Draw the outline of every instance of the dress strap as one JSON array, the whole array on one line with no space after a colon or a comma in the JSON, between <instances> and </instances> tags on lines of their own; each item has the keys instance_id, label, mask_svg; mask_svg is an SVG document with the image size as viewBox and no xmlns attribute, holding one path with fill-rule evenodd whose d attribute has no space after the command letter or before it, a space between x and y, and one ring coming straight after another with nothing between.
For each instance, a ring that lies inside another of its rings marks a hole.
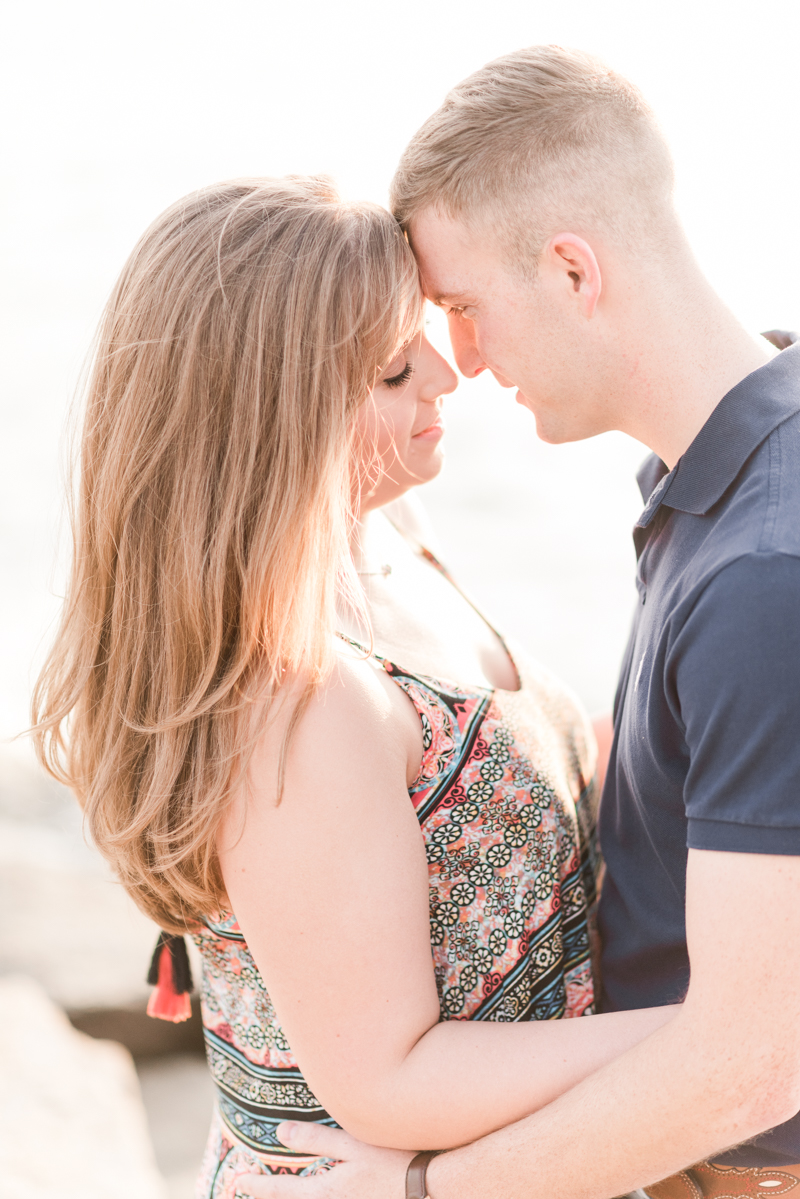
<instances>
[{"instance_id":1,"label":"dress strap","mask_svg":"<svg viewBox=\"0 0 800 1199\"><path fill-rule=\"evenodd\" d=\"M416 552L438 571L458 593L495 635L500 642L514 668L518 672L514 657L502 633L458 583L444 563L439 559L437 555L414 536L394 522L391 517L384 512L385 518Z\"/></svg>"},{"instance_id":2,"label":"dress strap","mask_svg":"<svg viewBox=\"0 0 800 1199\"><path fill-rule=\"evenodd\" d=\"M336 635L339 639L362 653L368 658L374 658L382 664L388 663L388 659L356 640L336 629Z\"/></svg>"}]
</instances>

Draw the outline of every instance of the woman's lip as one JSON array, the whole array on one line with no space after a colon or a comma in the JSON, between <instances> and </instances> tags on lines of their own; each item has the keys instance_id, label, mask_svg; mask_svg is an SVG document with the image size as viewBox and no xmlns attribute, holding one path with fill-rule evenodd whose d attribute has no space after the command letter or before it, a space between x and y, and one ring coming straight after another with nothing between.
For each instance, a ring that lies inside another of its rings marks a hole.
<instances>
[{"instance_id":1,"label":"woman's lip","mask_svg":"<svg viewBox=\"0 0 800 1199\"><path fill-rule=\"evenodd\" d=\"M444 424L441 416L437 416L434 422L416 434L412 435L413 439L438 437L444 434Z\"/></svg>"}]
</instances>

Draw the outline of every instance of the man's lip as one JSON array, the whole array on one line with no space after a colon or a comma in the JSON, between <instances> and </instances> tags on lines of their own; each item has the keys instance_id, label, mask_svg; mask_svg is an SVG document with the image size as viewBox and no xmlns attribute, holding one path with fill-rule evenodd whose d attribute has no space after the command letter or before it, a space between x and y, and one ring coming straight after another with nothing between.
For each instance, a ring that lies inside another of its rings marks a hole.
<instances>
[{"instance_id":1,"label":"man's lip","mask_svg":"<svg viewBox=\"0 0 800 1199\"><path fill-rule=\"evenodd\" d=\"M516 384L509 378L493 368L489 368L495 379L501 387L508 389L516 386Z\"/></svg>"},{"instance_id":2,"label":"man's lip","mask_svg":"<svg viewBox=\"0 0 800 1199\"><path fill-rule=\"evenodd\" d=\"M432 423L421 430L418 433L412 434L412 438L420 437L437 432L444 433L444 422L440 413Z\"/></svg>"}]
</instances>

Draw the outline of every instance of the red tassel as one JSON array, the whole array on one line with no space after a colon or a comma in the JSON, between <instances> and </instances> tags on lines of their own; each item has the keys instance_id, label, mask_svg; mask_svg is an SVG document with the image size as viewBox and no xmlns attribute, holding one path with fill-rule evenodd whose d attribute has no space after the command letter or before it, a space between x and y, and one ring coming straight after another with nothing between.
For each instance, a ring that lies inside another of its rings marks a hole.
<instances>
[{"instance_id":1,"label":"red tassel","mask_svg":"<svg viewBox=\"0 0 800 1199\"><path fill-rule=\"evenodd\" d=\"M161 950L158 968L158 982L150 996L147 1008L147 1015L176 1023L186 1021L191 1017L191 998L188 992L180 994L176 993L173 980L172 956L168 945L164 944Z\"/></svg>"}]
</instances>

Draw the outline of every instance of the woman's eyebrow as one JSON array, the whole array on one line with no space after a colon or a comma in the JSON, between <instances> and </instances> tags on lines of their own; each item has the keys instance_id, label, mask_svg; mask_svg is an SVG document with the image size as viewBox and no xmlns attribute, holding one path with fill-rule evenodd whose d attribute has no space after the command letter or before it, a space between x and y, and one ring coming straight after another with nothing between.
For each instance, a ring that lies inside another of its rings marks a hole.
<instances>
[{"instance_id":1,"label":"woman's eyebrow","mask_svg":"<svg viewBox=\"0 0 800 1199\"><path fill-rule=\"evenodd\" d=\"M401 345L395 350L392 357L389 361L384 369L388 369L392 365L396 358L400 356L419 335L421 331L421 329L410 337Z\"/></svg>"},{"instance_id":2,"label":"woman's eyebrow","mask_svg":"<svg viewBox=\"0 0 800 1199\"><path fill-rule=\"evenodd\" d=\"M398 349L397 354L401 353L406 350L409 346L423 334L425 325L424 318L420 323L418 327L410 336L402 346Z\"/></svg>"}]
</instances>

